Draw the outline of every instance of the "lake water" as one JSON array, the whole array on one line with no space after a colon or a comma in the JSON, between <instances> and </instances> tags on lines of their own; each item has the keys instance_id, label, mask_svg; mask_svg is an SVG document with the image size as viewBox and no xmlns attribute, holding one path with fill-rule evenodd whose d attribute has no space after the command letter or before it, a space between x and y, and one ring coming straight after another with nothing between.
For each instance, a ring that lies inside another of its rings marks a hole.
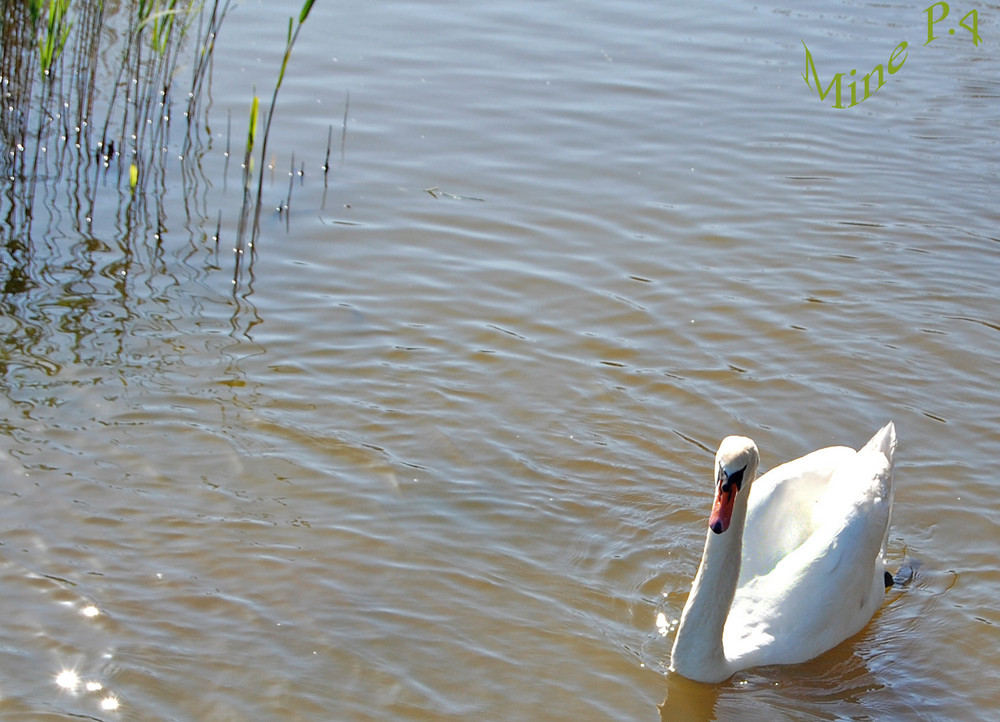
<instances>
[{"instance_id":1,"label":"lake water","mask_svg":"<svg viewBox=\"0 0 1000 722\"><path fill-rule=\"evenodd\" d=\"M980 720L1000 706L997 456L1000 433L1000 202L1000 9L978 5L979 46L958 21L975 6L953 6L928 45L926 3L830 2L805 11L735 1L668 8L645 2L317 2L302 31L281 91L268 151L275 160L258 239L233 282L239 163L225 164L226 137L244 138L253 87L269 104L292 8L248 0L227 17L218 43L200 155L168 164L156 223L130 228L117 210L126 200L108 187L90 225L68 196L40 184L30 239L3 230L5 268L28 258L2 298L0 548L0 715L6 720L674 720ZM717 442L731 432L754 437L766 468L824 445L861 445L890 418L900 435L890 558L917 568L862 633L806 665L750 669L717 686L691 683L667 673L673 629L701 556ZM841 71L845 89L907 41L905 60L864 103L837 110L803 82L806 43L824 84ZM272 212L287 197L292 154L299 170L288 211ZM332 132L331 174L321 171Z\"/></svg>"}]
</instances>

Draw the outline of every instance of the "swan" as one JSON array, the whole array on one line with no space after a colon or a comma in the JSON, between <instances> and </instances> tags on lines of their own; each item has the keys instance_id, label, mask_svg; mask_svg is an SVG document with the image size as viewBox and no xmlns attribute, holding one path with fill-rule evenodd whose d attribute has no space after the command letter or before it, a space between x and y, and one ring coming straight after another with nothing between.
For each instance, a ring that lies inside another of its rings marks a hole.
<instances>
[{"instance_id":1,"label":"swan","mask_svg":"<svg viewBox=\"0 0 1000 722\"><path fill-rule=\"evenodd\" d=\"M894 425L890 421L859 451L846 447L826 447L777 467L755 480L759 459L758 448L750 438L732 435L722 440L715 459L715 491L701 563L682 612L672 649L670 670L695 681L720 683L739 670L761 665L798 663L814 658L860 631L880 607L891 578L886 571L885 552L893 498L893 458L897 443Z\"/></svg>"}]
</instances>

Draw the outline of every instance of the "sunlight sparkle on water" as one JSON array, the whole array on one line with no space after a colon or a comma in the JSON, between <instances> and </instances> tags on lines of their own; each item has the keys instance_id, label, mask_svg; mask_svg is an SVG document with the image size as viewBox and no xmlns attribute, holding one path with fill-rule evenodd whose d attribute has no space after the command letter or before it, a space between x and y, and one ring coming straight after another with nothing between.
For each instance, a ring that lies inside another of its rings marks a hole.
<instances>
[{"instance_id":1,"label":"sunlight sparkle on water","mask_svg":"<svg viewBox=\"0 0 1000 722\"><path fill-rule=\"evenodd\" d=\"M55 677L56 684L63 688L71 691L76 689L80 683L80 678L74 670L63 670Z\"/></svg>"},{"instance_id":2,"label":"sunlight sparkle on water","mask_svg":"<svg viewBox=\"0 0 1000 722\"><path fill-rule=\"evenodd\" d=\"M672 625L668 621L664 613L662 612L658 612L656 618L656 625L658 633L662 636L667 636L668 632Z\"/></svg>"},{"instance_id":3,"label":"sunlight sparkle on water","mask_svg":"<svg viewBox=\"0 0 1000 722\"><path fill-rule=\"evenodd\" d=\"M65 690L75 693L82 687L87 693L100 693L105 688L101 682L94 680L84 683L74 669L64 669L56 675L55 681L58 686ZM101 709L105 711L115 711L119 709L120 703L118 697L110 693L106 693L99 703Z\"/></svg>"}]
</instances>

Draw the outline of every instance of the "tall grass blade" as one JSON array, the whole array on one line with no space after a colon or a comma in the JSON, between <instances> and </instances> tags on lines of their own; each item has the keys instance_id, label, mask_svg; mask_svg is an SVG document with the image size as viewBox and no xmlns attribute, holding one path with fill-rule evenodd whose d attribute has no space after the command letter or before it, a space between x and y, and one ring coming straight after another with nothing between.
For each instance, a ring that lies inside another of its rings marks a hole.
<instances>
[{"instance_id":1,"label":"tall grass blade","mask_svg":"<svg viewBox=\"0 0 1000 722\"><path fill-rule=\"evenodd\" d=\"M306 0L300 13L299 20L300 25L305 22L311 10L315 0Z\"/></svg>"},{"instance_id":2,"label":"tall grass blade","mask_svg":"<svg viewBox=\"0 0 1000 722\"><path fill-rule=\"evenodd\" d=\"M274 88L270 107L268 111L261 140L261 165L255 207L254 220L251 232L251 242L255 241L259 228L260 215L262 204L262 193L264 169L269 133L275 110L278 96L293 49L302 27L303 22L307 18L313 4L314 0L306 0L299 17L299 23L293 27L294 18L289 18L288 37L277 81Z\"/></svg>"},{"instance_id":3,"label":"tall grass blade","mask_svg":"<svg viewBox=\"0 0 1000 722\"><path fill-rule=\"evenodd\" d=\"M239 271L240 257L243 253L247 219L250 212L251 182L253 171L253 155L256 139L259 110L259 97L254 95L251 106L249 118L249 125L243 165L243 201L237 231L237 245L235 250L237 255L237 276Z\"/></svg>"}]
</instances>

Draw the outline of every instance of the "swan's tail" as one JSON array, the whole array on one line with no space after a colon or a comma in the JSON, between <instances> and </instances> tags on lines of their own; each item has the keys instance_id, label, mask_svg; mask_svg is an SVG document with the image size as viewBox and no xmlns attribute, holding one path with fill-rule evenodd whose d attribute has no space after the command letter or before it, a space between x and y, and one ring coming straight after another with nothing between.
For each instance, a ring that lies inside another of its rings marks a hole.
<instances>
[{"instance_id":1,"label":"swan's tail","mask_svg":"<svg viewBox=\"0 0 1000 722\"><path fill-rule=\"evenodd\" d=\"M881 453L887 461L887 466L880 475L882 484L882 498L888 502L889 512L881 547L881 556L883 567L886 561L886 555L894 494L893 474L894 456L898 443L893 422L891 420L873 436L863 448L859 451L859 455L869 451Z\"/></svg>"},{"instance_id":2,"label":"swan's tail","mask_svg":"<svg viewBox=\"0 0 1000 722\"><path fill-rule=\"evenodd\" d=\"M871 450L877 450L883 454L888 460L891 468L893 461L893 457L898 443L893 422L891 420L875 434L867 443L860 452Z\"/></svg>"}]
</instances>

